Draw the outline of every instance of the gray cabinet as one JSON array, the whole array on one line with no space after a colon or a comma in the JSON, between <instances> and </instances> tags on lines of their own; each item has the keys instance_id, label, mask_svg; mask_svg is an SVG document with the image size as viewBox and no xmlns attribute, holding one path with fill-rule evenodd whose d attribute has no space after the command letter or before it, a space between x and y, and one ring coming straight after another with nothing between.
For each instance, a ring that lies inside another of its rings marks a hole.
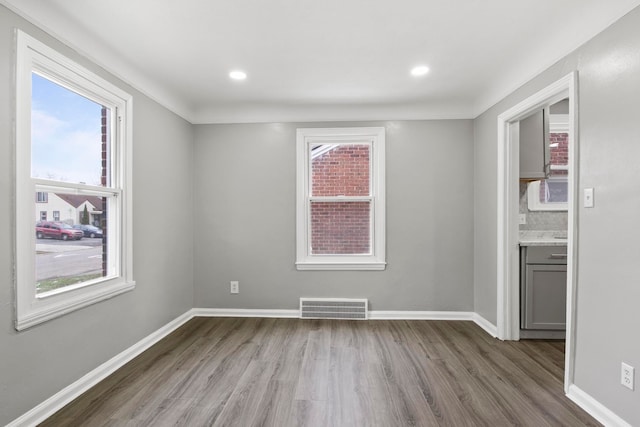
<instances>
[{"instance_id":1,"label":"gray cabinet","mask_svg":"<svg viewBox=\"0 0 640 427\"><path fill-rule=\"evenodd\" d=\"M519 123L520 179L532 180L544 179L548 176L550 164L549 141L549 109L545 108L523 119Z\"/></svg>"},{"instance_id":2,"label":"gray cabinet","mask_svg":"<svg viewBox=\"0 0 640 427\"><path fill-rule=\"evenodd\" d=\"M521 328L527 330L566 330L566 299L567 289L566 282L567 278L566 247L562 246L544 247L532 247L523 248L523 259L524 261L521 276Z\"/></svg>"}]
</instances>

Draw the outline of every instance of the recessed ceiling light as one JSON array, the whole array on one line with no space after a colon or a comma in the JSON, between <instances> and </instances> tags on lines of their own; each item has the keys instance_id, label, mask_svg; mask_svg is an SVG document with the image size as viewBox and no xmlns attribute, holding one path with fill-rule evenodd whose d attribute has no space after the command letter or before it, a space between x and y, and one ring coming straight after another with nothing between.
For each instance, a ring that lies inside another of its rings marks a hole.
<instances>
[{"instance_id":1,"label":"recessed ceiling light","mask_svg":"<svg viewBox=\"0 0 640 427\"><path fill-rule=\"evenodd\" d=\"M426 75L429 71L429 67L425 65L419 65L411 69L411 75L417 77Z\"/></svg>"},{"instance_id":2,"label":"recessed ceiling light","mask_svg":"<svg viewBox=\"0 0 640 427\"><path fill-rule=\"evenodd\" d=\"M234 70L229 73L229 77L234 80L244 80L247 78L247 74L245 72L238 70Z\"/></svg>"}]
</instances>

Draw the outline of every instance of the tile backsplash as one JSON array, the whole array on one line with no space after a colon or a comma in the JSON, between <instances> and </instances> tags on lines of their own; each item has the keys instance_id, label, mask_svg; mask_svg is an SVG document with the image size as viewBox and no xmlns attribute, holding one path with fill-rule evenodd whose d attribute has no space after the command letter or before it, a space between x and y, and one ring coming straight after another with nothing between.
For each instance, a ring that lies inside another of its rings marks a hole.
<instances>
[{"instance_id":1,"label":"tile backsplash","mask_svg":"<svg viewBox=\"0 0 640 427\"><path fill-rule=\"evenodd\" d=\"M566 211L529 211L527 204L527 182L520 182L519 187L519 213L527 215L527 223L519 226L520 230L567 230L568 226L568 215Z\"/></svg>"}]
</instances>

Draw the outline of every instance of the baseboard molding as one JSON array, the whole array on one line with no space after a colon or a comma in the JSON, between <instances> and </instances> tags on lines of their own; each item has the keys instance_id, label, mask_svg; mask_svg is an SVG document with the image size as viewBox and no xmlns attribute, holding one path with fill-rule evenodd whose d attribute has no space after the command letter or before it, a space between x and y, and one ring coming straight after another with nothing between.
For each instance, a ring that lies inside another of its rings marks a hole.
<instances>
[{"instance_id":1,"label":"baseboard molding","mask_svg":"<svg viewBox=\"0 0 640 427\"><path fill-rule=\"evenodd\" d=\"M16 427L35 426L42 422L59 410L117 370L194 317L190 310L167 324L88 373L81 378L54 395L7 425L7 427Z\"/></svg>"},{"instance_id":2,"label":"baseboard molding","mask_svg":"<svg viewBox=\"0 0 640 427\"><path fill-rule=\"evenodd\" d=\"M368 316L368 320L472 320L475 313L471 312L439 311L369 311ZM275 309L270 310L260 309L226 309L204 308L196 308L192 310L193 317L254 317L277 318L299 318L299 310Z\"/></svg>"},{"instance_id":3,"label":"baseboard molding","mask_svg":"<svg viewBox=\"0 0 640 427\"><path fill-rule=\"evenodd\" d=\"M574 384L569 386L569 390L566 396L588 413L594 418L605 426L610 427L631 427L631 425L610 410Z\"/></svg>"},{"instance_id":4,"label":"baseboard molding","mask_svg":"<svg viewBox=\"0 0 640 427\"><path fill-rule=\"evenodd\" d=\"M248 318L253 317L276 318L298 318L300 313L298 309L228 309L206 308L195 308L191 311L194 317L246 317Z\"/></svg>"},{"instance_id":5,"label":"baseboard molding","mask_svg":"<svg viewBox=\"0 0 640 427\"><path fill-rule=\"evenodd\" d=\"M498 334L497 333L497 327L486 319L477 313L473 313L472 318L473 321L486 332L494 338L497 338Z\"/></svg>"},{"instance_id":6,"label":"baseboard molding","mask_svg":"<svg viewBox=\"0 0 640 427\"><path fill-rule=\"evenodd\" d=\"M473 312L441 311L377 311L369 311L369 319L372 320L472 320Z\"/></svg>"}]
</instances>

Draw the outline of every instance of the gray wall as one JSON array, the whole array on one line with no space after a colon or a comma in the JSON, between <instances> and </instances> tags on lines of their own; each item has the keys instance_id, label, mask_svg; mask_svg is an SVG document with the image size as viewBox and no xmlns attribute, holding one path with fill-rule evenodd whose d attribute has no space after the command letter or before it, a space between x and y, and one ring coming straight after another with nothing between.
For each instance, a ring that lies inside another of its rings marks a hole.
<instances>
[{"instance_id":1,"label":"gray wall","mask_svg":"<svg viewBox=\"0 0 640 427\"><path fill-rule=\"evenodd\" d=\"M640 325L638 270L640 231L637 221L640 204L638 185L640 178L640 119L640 8L636 8L625 17L519 89L475 120L475 267L474 272L475 294L475 310L489 320L496 321L496 268L497 240L496 236L497 164L497 116L532 94L574 70L579 72L579 118L578 135L580 188L595 187L595 207L590 209L579 208L577 336L576 343L575 385L633 425L640 425L638 388L634 393L620 385L620 362L624 361L640 369L640 341L637 330Z\"/></svg>"},{"instance_id":2,"label":"gray wall","mask_svg":"<svg viewBox=\"0 0 640 427\"><path fill-rule=\"evenodd\" d=\"M443 120L439 121L402 121L351 123L314 123L207 125L196 125L195 150L195 213L197 226L195 241L195 307L265 309L297 309L300 297L367 297L372 310L430 310L473 311L473 305L473 165L472 120ZM386 130L387 250L387 270L380 272L328 272L296 271L295 266L295 241L296 127L384 126ZM229 280L240 280L240 293L234 296L229 293Z\"/></svg>"},{"instance_id":3,"label":"gray wall","mask_svg":"<svg viewBox=\"0 0 640 427\"><path fill-rule=\"evenodd\" d=\"M300 296L369 297L372 310L474 310L495 324L496 316L497 115L574 69L580 72L579 125L580 187L595 187L595 209L579 210L576 385L634 425L640 425L637 393L619 386L620 364L623 360L640 369L640 341L635 339L640 321L637 306L640 296L636 269L640 231L634 221L640 208L640 170L635 159L640 158L640 31L640 9L636 9L613 26L472 121L402 121L328 124L190 125L131 88L121 85L134 95L134 258L136 290L19 333L13 329L12 246L12 108L13 27L20 27L112 81L119 82L0 6L0 132L0 235L9 236L0 241L0 422L7 423L192 307L239 308L296 308ZM295 131L296 127L331 126L385 126L387 130L387 249L389 266L385 272L299 272L295 270ZM240 280L240 294L232 296L228 290L228 280Z\"/></svg>"},{"instance_id":4,"label":"gray wall","mask_svg":"<svg viewBox=\"0 0 640 427\"><path fill-rule=\"evenodd\" d=\"M0 426L8 423L75 381L104 362L193 307L192 230L192 153L193 130L191 125L91 64L0 5L0 165L0 248ZM17 26L118 85L133 95L134 161L134 277L138 283L135 290L21 332L14 331L14 296L12 280L12 180L12 130L14 82L12 77L14 42L13 31ZM167 230L174 231L173 237L168 235Z\"/></svg>"}]
</instances>

